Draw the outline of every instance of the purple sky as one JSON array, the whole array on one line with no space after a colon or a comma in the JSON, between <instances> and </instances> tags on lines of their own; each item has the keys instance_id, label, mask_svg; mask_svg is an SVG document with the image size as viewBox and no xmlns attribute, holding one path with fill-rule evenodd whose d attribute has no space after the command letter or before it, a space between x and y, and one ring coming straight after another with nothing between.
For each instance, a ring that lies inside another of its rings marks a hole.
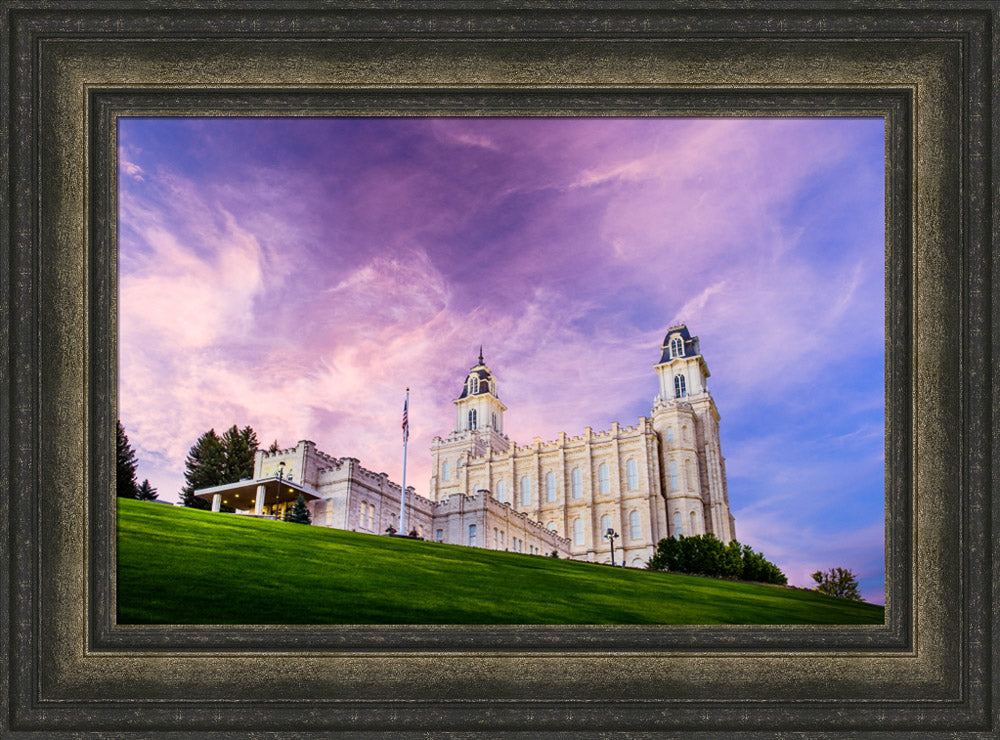
<instances>
[{"instance_id":1,"label":"purple sky","mask_svg":"<svg viewBox=\"0 0 1000 740\"><path fill-rule=\"evenodd\" d=\"M139 458L138 480L148 478L164 500L177 500L186 452L203 431L250 424L263 445L310 439L329 455L354 457L399 482L402 462L400 421L405 386L411 388L408 483L427 494L431 439L454 428L454 398L481 345L506 407L506 432L518 444L636 421L651 410L660 344L668 326L683 320L700 340L717 406L737 537L780 565L794 585L812 585L809 572L841 565L859 574L865 599L883 603L884 237L883 123L881 119L233 118L120 119L120 415Z\"/></svg>"}]
</instances>

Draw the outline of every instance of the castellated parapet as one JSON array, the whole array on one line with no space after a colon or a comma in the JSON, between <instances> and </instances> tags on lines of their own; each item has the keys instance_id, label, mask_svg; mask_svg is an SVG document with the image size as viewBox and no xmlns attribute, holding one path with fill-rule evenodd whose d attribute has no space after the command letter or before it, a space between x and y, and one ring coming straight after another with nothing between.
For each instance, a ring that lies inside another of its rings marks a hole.
<instances>
[{"instance_id":1,"label":"castellated parapet","mask_svg":"<svg viewBox=\"0 0 1000 740\"><path fill-rule=\"evenodd\" d=\"M605 535L610 528L619 536L615 541L616 562L643 568L660 539L672 535L715 534L725 542L735 538L735 525L729 506L724 460L719 441L719 414L706 385L709 374L698 340L682 325L668 329L655 370L659 388L650 413L628 427L613 421L609 429L596 432L589 426L581 433L517 445L503 432L505 407L499 400L497 381L480 356L467 375L455 404L456 426L449 434L432 439L432 471L428 496L418 496L412 487L406 488L406 528L421 537L449 543L610 563L612 550ZM313 524L378 534L400 527L401 487L382 472L369 471L354 457L335 457L317 449L312 441L302 440L294 447L256 453L253 485L260 493L280 475L308 497Z\"/></svg>"}]
</instances>

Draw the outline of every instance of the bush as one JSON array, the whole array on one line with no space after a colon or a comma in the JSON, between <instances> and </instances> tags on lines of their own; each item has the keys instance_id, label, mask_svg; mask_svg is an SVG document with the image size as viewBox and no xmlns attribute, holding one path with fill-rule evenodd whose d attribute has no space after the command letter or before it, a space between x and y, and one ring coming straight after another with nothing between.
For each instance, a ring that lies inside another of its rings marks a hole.
<instances>
[{"instance_id":1,"label":"bush","mask_svg":"<svg viewBox=\"0 0 1000 740\"><path fill-rule=\"evenodd\" d=\"M754 552L750 547L733 540L725 544L712 534L687 537L671 537L660 540L655 553L646 567L651 570L698 574L715 577L734 578L749 581L787 585L787 578L778 567L764 558L762 554Z\"/></svg>"}]
</instances>

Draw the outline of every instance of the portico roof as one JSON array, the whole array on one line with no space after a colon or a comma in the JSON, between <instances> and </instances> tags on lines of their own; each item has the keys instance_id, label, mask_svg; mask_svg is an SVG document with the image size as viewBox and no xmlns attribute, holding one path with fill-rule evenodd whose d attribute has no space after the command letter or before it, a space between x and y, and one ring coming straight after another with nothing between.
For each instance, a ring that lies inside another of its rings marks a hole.
<instances>
[{"instance_id":1,"label":"portico roof","mask_svg":"<svg viewBox=\"0 0 1000 740\"><path fill-rule=\"evenodd\" d=\"M280 479L276 476L266 478L251 479L195 490L194 497L211 502L215 494L222 494L222 504L237 509L251 509L255 507L258 486L265 486L264 506L269 506L278 503L294 501L301 494L306 501L321 498L321 494L310 488L284 478Z\"/></svg>"}]
</instances>

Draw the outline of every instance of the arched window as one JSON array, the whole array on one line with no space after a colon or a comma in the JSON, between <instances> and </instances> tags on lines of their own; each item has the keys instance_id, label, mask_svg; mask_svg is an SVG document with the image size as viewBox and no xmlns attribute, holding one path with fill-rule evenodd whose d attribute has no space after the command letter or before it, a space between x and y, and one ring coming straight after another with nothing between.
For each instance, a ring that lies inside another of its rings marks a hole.
<instances>
[{"instance_id":1,"label":"arched window","mask_svg":"<svg viewBox=\"0 0 1000 740\"><path fill-rule=\"evenodd\" d=\"M492 424L492 428L497 430L498 432L497 425L497 418L495 413L492 413L491 416Z\"/></svg>"},{"instance_id":2,"label":"arched window","mask_svg":"<svg viewBox=\"0 0 1000 740\"><path fill-rule=\"evenodd\" d=\"M611 519L609 515L605 515L601 517L600 524L600 533L602 537L605 535L608 530L612 527L611 523Z\"/></svg>"},{"instance_id":3,"label":"arched window","mask_svg":"<svg viewBox=\"0 0 1000 740\"><path fill-rule=\"evenodd\" d=\"M374 530L375 526L375 512L376 510L374 504L369 504L368 511L369 529Z\"/></svg>"},{"instance_id":4,"label":"arched window","mask_svg":"<svg viewBox=\"0 0 1000 740\"><path fill-rule=\"evenodd\" d=\"M690 511L690 529L691 535L698 531L697 523L697 519L695 511Z\"/></svg>"},{"instance_id":5,"label":"arched window","mask_svg":"<svg viewBox=\"0 0 1000 740\"><path fill-rule=\"evenodd\" d=\"M694 466L691 460L686 460L686 478L687 488L690 490L696 488L697 479Z\"/></svg>"},{"instance_id":6,"label":"arched window","mask_svg":"<svg viewBox=\"0 0 1000 740\"><path fill-rule=\"evenodd\" d=\"M496 528L494 528L494 548L499 550L500 545L499 530Z\"/></svg>"},{"instance_id":7,"label":"arched window","mask_svg":"<svg viewBox=\"0 0 1000 740\"><path fill-rule=\"evenodd\" d=\"M556 495L556 489L555 476L553 472L548 472L546 475L546 501L551 502L555 501Z\"/></svg>"},{"instance_id":8,"label":"arched window","mask_svg":"<svg viewBox=\"0 0 1000 740\"><path fill-rule=\"evenodd\" d=\"M685 424L682 428L682 439L686 442L690 441L689 429Z\"/></svg>"},{"instance_id":9,"label":"arched window","mask_svg":"<svg viewBox=\"0 0 1000 740\"><path fill-rule=\"evenodd\" d=\"M546 525L546 529L547 529L553 532L557 532L557 530L556 525L554 521L549 521Z\"/></svg>"},{"instance_id":10,"label":"arched window","mask_svg":"<svg viewBox=\"0 0 1000 740\"><path fill-rule=\"evenodd\" d=\"M531 502L531 491L529 478L526 476L520 480L521 500L521 505L529 505Z\"/></svg>"},{"instance_id":11,"label":"arched window","mask_svg":"<svg viewBox=\"0 0 1000 740\"><path fill-rule=\"evenodd\" d=\"M441 476L443 481L448 481L450 472L448 462L442 462L442 471Z\"/></svg>"},{"instance_id":12,"label":"arched window","mask_svg":"<svg viewBox=\"0 0 1000 740\"><path fill-rule=\"evenodd\" d=\"M671 490L678 490L679 486L679 481L678 470L676 462L671 461L669 465L670 482L670 486Z\"/></svg>"},{"instance_id":13,"label":"arched window","mask_svg":"<svg viewBox=\"0 0 1000 740\"><path fill-rule=\"evenodd\" d=\"M680 336L676 336L671 339L670 348L671 346L671 357L675 358L684 357L684 344L682 339Z\"/></svg>"},{"instance_id":14,"label":"arched window","mask_svg":"<svg viewBox=\"0 0 1000 740\"><path fill-rule=\"evenodd\" d=\"M496 499L502 503L506 503L506 486L505 481L502 480L497 482L496 487Z\"/></svg>"},{"instance_id":15,"label":"arched window","mask_svg":"<svg viewBox=\"0 0 1000 740\"><path fill-rule=\"evenodd\" d=\"M475 394L479 392L479 380L478 376L473 375L469 377L468 388L469 394Z\"/></svg>"},{"instance_id":16,"label":"arched window","mask_svg":"<svg viewBox=\"0 0 1000 740\"><path fill-rule=\"evenodd\" d=\"M680 374L674 376L675 397L680 398L686 396L686 382L684 376Z\"/></svg>"},{"instance_id":17,"label":"arched window","mask_svg":"<svg viewBox=\"0 0 1000 740\"><path fill-rule=\"evenodd\" d=\"M571 475L572 479L572 498L582 498L582 474L578 467L573 470Z\"/></svg>"},{"instance_id":18,"label":"arched window","mask_svg":"<svg viewBox=\"0 0 1000 740\"><path fill-rule=\"evenodd\" d=\"M633 511L629 513L630 534L630 538L634 540L637 539L641 539L642 533L641 518L638 511Z\"/></svg>"},{"instance_id":19,"label":"arched window","mask_svg":"<svg viewBox=\"0 0 1000 740\"><path fill-rule=\"evenodd\" d=\"M673 442L674 440L674 431L672 427L668 427L667 432L667 434L666 438L668 442Z\"/></svg>"},{"instance_id":20,"label":"arched window","mask_svg":"<svg viewBox=\"0 0 1000 740\"><path fill-rule=\"evenodd\" d=\"M607 463L602 463L599 467L598 474L599 472L599 489L601 494L606 494L610 493L610 481Z\"/></svg>"},{"instance_id":21,"label":"arched window","mask_svg":"<svg viewBox=\"0 0 1000 740\"><path fill-rule=\"evenodd\" d=\"M468 414L468 429L473 430L477 428L477 409L471 409Z\"/></svg>"},{"instance_id":22,"label":"arched window","mask_svg":"<svg viewBox=\"0 0 1000 740\"><path fill-rule=\"evenodd\" d=\"M472 547L476 547L476 524L470 524L468 528L468 546Z\"/></svg>"},{"instance_id":23,"label":"arched window","mask_svg":"<svg viewBox=\"0 0 1000 740\"><path fill-rule=\"evenodd\" d=\"M573 535L574 545L583 545L584 541L583 522L578 518L573 520Z\"/></svg>"},{"instance_id":24,"label":"arched window","mask_svg":"<svg viewBox=\"0 0 1000 740\"><path fill-rule=\"evenodd\" d=\"M680 512L675 512L674 517L674 536L677 537L683 536L682 518Z\"/></svg>"},{"instance_id":25,"label":"arched window","mask_svg":"<svg viewBox=\"0 0 1000 740\"><path fill-rule=\"evenodd\" d=\"M628 491L636 490L638 486L638 473L636 461L633 459L629 459L626 464L627 480Z\"/></svg>"},{"instance_id":26,"label":"arched window","mask_svg":"<svg viewBox=\"0 0 1000 740\"><path fill-rule=\"evenodd\" d=\"M418 537L422 538L423 536L423 529L422 525L418 525L417 529Z\"/></svg>"},{"instance_id":27,"label":"arched window","mask_svg":"<svg viewBox=\"0 0 1000 740\"><path fill-rule=\"evenodd\" d=\"M368 526L368 506L367 502L361 502L361 526L367 528Z\"/></svg>"}]
</instances>

